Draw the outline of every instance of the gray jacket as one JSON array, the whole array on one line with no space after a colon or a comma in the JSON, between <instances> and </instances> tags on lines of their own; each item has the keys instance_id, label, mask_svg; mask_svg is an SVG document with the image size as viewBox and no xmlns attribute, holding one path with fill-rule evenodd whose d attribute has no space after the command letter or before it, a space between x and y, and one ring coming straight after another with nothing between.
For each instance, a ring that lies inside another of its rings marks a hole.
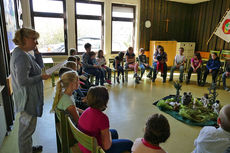
<instances>
[{"instance_id":1,"label":"gray jacket","mask_svg":"<svg viewBox=\"0 0 230 153\"><path fill-rule=\"evenodd\" d=\"M44 100L43 88L43 84L41 74L41 68L43 68L43 63L41 54L35 54L35 57L30 54L25 52L19 48L17 46L13 51L10 63L11 74L12 80L13 96L15 104L16 112L20 112L24 111L29 114L33 116L37 116L40 117L42 116Z\"/></svg>"}]
</instances>

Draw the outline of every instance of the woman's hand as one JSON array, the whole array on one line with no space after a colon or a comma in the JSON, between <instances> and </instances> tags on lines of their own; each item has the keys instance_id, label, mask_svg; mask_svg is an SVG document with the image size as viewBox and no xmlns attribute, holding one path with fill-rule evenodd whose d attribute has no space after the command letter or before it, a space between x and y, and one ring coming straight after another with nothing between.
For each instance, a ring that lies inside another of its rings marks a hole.
<instances>
[{"instance_id":1,"label":"woman's hand","mask_svg":"<svg viewBox=\"0 0 230 153\"><path fill-rule=\"evenodd\" d=\"M42 80L46 80L51 77L49 76L51 75L44 74L41 75L42 79Z\"/></svg>"}]
</instances>

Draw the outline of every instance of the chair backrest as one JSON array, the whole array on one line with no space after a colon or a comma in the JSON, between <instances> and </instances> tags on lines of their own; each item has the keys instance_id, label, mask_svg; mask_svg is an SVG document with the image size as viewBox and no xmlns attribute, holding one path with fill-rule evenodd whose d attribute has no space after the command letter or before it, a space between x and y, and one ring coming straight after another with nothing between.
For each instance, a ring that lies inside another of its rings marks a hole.
<instances>
[{"instance_id":1,"label":"chair backrest","mask_svg":"<svg viewBox=\"0 0 230 153\"><path fill-rule=\"evenodd\" d=\"M58 152L67 153L69 153L69 149L68 134L68 126L67 128L68 124L67 119L68 114L65 111L57 109L55 111L55 122L57 143Z\"/></svg>"},{"instance_id":2,"label":"chair backrest","mask_svg":"<svg viewBox=\"0 0 230 153\"><path fill-rule=\"evenodd\" d=\"M78 142L79 143L87 149L93 153L104 153L103 149L97 144L97 141L95 137L88 136L88 135L80 131L73 123L69 117L68 118L68 122L71 130L74 137Z\"/></svg>"},{"instance_id":3,"label":"chair backrest","mask_svg":"<svg viewBox=\"0 0 230 153\"><path fill-rule=\"evenodd\" d=\"M220 59L229 60L230 60L230 50L222 50L221 54Z\"/></svg>"},{"instance_id":4,"label":"chair backrest","mask_svg":"<svg viewBox=\"0 0 230 153\"><path fill-rule=\"evenodd\" d=\"M109 59L109 65L110 69L112 64L113 65L115 59Z\"/></svg>"},{"instance_id":5,"label":"chair backrest","mask_svg":"<svg viewBox=\"0 0 230 153\"><path fill-rule=\"evenodd\" d=\"M216 53L219 58L220 56L221 51L210 50L210 57L211 55L211 54Z\"/></svg>"}]
</instances>

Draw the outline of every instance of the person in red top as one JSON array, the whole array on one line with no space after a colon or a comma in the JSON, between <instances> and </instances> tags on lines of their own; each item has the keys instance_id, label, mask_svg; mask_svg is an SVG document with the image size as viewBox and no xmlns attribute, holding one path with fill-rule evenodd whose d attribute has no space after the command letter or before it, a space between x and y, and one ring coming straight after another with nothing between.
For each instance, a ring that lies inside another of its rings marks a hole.
<instances>
[{"instance_id":1,"label":"person in red top","mask_svg":"<svg viewBox=\"0 0 230 153\"><path fill-rule=\"evenodd\" d=\"M78 127L80 130L88 135L92 136L96 138L99 145L104 149L106 153L121 153L125 151L131 151L131 148L133 144L133 142L129 140L125 139L118 139L118 134L116 130L109 130L109 119L106 114L102 112L107 108L107 104L109 99L109 95L108 91L105 87L97 86L95 87L91 87L88 92L87 95L87 102L89 106L89 108L85 110L78 120ZM80 150L84 153L90 153L90 151L85 148L80 144L79 145Z\"/></svg>"},{"instance_id":2,"label":"person in red top","mask_svg":"<svg viewBox=\"0 0 230 153\"><path fill-rule=\"evenodd\" d=\"M190 79L192 72L198 73L197 74L197 82L200 87L201 83L201 66L202 62L201 58L200 53L195 53L193 58L191 60L191 66L189 70L188 75L186 82L187 85L190 81Z\"/></svg>"},{"instance_id":3,"label":"person in red top","mask_svg":"<svg viewBox=\"0 0 230 153\"><path fill-rule=\"evenodd\" d=\"M160 114L153 114L148 120L146 124L144 138L137 138L135 141L133 146L132 147L132 152L135 153L166 153L159 145L159 144L164 142L169 138L170 134L170 126L168 122L167 118Z\"/></svg>"}]
</instances>

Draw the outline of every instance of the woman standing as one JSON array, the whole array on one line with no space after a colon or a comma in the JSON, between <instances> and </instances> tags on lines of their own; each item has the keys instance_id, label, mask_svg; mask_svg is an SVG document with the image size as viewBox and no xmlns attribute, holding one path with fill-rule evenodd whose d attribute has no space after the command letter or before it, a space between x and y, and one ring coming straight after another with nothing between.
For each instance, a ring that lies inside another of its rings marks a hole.
<instances>
[{"instance_id":1,"label":"woman standing","mask_svg":"<svg viewBox=\"0 0 230 153\"><path fill-rule=\"evenodd\" d=\"M18 140L19 150L20 153L31 153L35 151L42 151L42 146L32 147L32 135L35 130L37 121L37 117L41 117L43 110L43 96L44 98L43 91L43 84L42 80L47 80L50 76L45 74L41 74L41 69L43 68L43 64L42 57L36 47L38 43L37 40L39 37L39 33L31 29L23 28L18 30L15 34L13 41L17 46L13 51L10 63L10 67L11 71L13 92L14 92L13 97L15 102L16 112L20 112ZM27 52L34 50L34 56L33 56Z\"/></svg>"}]
</instances>

